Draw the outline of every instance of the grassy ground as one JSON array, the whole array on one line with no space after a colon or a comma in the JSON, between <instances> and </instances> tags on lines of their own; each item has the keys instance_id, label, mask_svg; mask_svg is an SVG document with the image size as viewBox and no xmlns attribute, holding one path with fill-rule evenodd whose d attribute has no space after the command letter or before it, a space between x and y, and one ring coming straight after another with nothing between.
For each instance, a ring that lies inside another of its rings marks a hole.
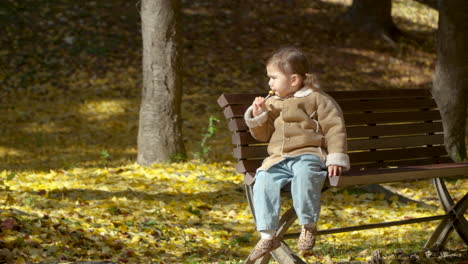
<instances>
[{"instance_id":1,"label":"grassy ground","mask_svg":"<svg viewBox=\"0 0 468 264\"><path fill-rule=\"evenodd\" d=\"M49 263L58 261L67 262L90 260L106 260L122 263L241 263L258 238L242 189L242 176L234 172L232 163L201 163L193 161L184 163L159 164L146 168L133 164L106 167L102 164L96 167L44 171L3 171L0 176L7 181L0 183L0 228L0 263ZM324 193L319 229L324 229L428 216L434 213L438 203L435 192L427 181L410 184L394 185L401 193L425 204L401 204L395 200L387 201L382 196L355 190L331 190ZM302 256L309 262L332 262L367 261L376 250L381 250L384 258L389 262L393 260L404 263L410 259L428 261L422 247L437 223L427 223L340 234L319 236L314 252ZM468 253L461 239L454 234L449 238L443 258L450 256L459 259ZM458 201L468 187L466 181L448 181L448 189ZM291 230L299 230L297 223ZM296 248L294 239L290 247ZM283 204L292 204L288 199ZM438 208L437 213L442 214L442 210Z\"/></svg>"},{"instance_id":2,"label":"grassy ground","mask_svg":"<svg viewBox=\"0 0 468 264\"><path fill-rule=\"evenodd\" d=\"M136 263L240 263L257 238L241 187L242 177L234 172L230 154L229 135L216 100L222 92L267 92L263 62L266 54L282 45L293 44L303 48L310 56L314 70L325 90L430 88L434 66L437 11L416 1L394 0L394 20L406 34L393 45L352 33L340 18L350 1L339 0L281 1L245 1L241 6L230 1L183 1L183 60L184 92L182 109L184 138L190 158L202 150L200 143L211 115L219 119L217 132L208 142L208 162L191 161L179 164L157 164L149 169L135 165L139 99L141 86L141 41L138 3L125 1L87 1L82 3L66 0L42 1L6 1L0 5L0 18L4 31L0 38L0 176L1 204L0 262L23 263L109 259L114 261ZM365 260L374 250L382 249L389 259L397 252L418 253L435 223L421 225L320 237L315 256L305 256L310 262ZM320 228L331 228L351 222L390 220L394 215L408 218L426 215L431 210L414 204L406 205L384 201L379 196L352 192L326 192ZM396 186L406 195L429 204L436 204L436 196L427 182L420 182L412 191L407 184ZM449 189L460 195L467 189L465 182L449 182ZM459 250L466 249L457 237L450 237L449 248Z\"/></svg>"}]
</instances>

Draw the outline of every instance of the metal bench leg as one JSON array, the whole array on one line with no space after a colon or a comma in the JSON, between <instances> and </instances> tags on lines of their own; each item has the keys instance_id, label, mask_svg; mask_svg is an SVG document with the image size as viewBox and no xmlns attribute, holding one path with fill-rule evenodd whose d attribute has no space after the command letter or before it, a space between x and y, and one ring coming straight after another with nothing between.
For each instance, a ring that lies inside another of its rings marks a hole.
<instances>
[{"instance_id":1,"label":"metal bench leg","mask_svg":"<svg viewBox=\"0 0 468 264\"><path fill-rule=\"evenodd\" d=\"M247 185L247 184L243 187L245 187L245 192L248 204L252 214L254 221L256 221L255 211L253 203L253 186ZM250 254L253 252L251 252L247 258L245 262L245 264L267 264L270 260L272 255L268 254L266 256L255 261L251 261L250 258Z\"/></svg>"},{"instance_id":2,"label":"metal bench leg","mask_svg":"<svg viewBox=\"0 0 468 264\"><path fill-rule=\"evenodd\" d=\"M294 208L291 208L283 214L279 222L279 227L277 231L276 235L281 242L281 247L266 255L262 258L254 262L249 260L249 256L244 264L265 264L269 262L272 256L276 260L278 264L307 264L303 260L294 253L288 245L284 242L283 237L284 235L297 218Z\"/></svg>"},{"instance_id":3,"label":"metal bench leg","mask_svg":"<svg viewBox=\"0 0 468 264\"><path fill-rule=\"evenodd\" d=\"M283 237L285 235L289 228L294 222L297 218L297 214L295 212L294 208L290 208L286 213L284 213L280 220L280 227L277 232L277 236L281 241L281 247L272 252L273 258L280 264L307 264L284 242ZM328 189L328 185L323 187L322 192Z\"/></svg>"},{"instance_id":4,"label":"metal bench leg","mask_svg":"<svg viewBox=\"0 0 468 264\"><path fill-rule=\"evenodd\" d=\"M254 206L253 201L253 186L248 186L250 185L245 184L244 189L245 187L245 192L248 204L254 220L256 222Z\"/></svg>"},{"instance_id":5,"label":"metal bench leg","mask_svg":"<svg viewBox=\"0 0 468 264\"><path fill-rule=\"evenodd\" d=\"M300 257L296 255L288 245L282 241L281 243L281 247L280 247L271 253L278 264L307 264Z\"/></svg>"},{"instance_id":6,"label":"metal bench leg","mask_svg":"<svg viewBox=\"0 0 468 264\"><path fill-rule=\"evenodd\" d=\"M424 246L426 248L441 249L445 244L447 239L451 232L455 229L464 242L464 243L468 245L468 222L463 214L468 210L468 193L455 204L447 189L445 184L442 178L434 178L433 183L436 189L440 201L448 217L442 220Z\"/></svg>"},{"instance_id":7,"label":"metal bench leg","mask_svg":"<svg viewBox=\"0 0 468 264\"><path fill-rule=\"evenodd\" d=\"M300 257L296 255L288 245L284 242L283 237L284 235L297 218L294 208L290 208L288 211L283 214L280 220L279 224L279 228L276 235L281 241L281 247L272 252L271 254L276 261L280 264L306 264Z\"/></svg>"}]
</instances>

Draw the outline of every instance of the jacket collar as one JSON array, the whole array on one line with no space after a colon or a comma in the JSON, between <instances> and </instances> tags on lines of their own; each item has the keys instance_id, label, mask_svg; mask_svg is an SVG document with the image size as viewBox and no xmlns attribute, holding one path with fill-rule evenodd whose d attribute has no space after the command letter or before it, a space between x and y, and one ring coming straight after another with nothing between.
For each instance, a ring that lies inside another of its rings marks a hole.
<instances>
[{"instance_id":1,"label":"jacket collar","mask_svg":"<svg viewBox=\"0 0 468 264\"><path fill-rule=\"evenodd\" d=\"M303 97L307 96L313 92L313 90L308 88L309 87L303 87L294 93L294 97Z\"/></svg>"},{"instance_id":2,"label":"jacket collar","mask_svg":"<svg viewBox=\"0 0 468 264\"><path fill-rule=\"evenodd\" d=\"M295 92L292 97L298 97L296 98L305 97L309 95L313 92L313 90L308 88L309 87L302 87L302 88ZM283 100L291 97L282 98L279 97L275 95L275 97L273 98Z\"/></svg>"}]
</instances>

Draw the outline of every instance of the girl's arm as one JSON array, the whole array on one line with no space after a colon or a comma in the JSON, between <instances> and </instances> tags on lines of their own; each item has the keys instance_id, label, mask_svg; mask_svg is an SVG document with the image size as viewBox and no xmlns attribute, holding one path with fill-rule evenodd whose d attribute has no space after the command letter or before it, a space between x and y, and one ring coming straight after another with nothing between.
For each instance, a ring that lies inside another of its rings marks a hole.
<instances>
[{"instance_id":1,"label":"girl's arm","mask_svg":"<svg viewBox=\"0 0 468 264\"><path fill-rule=\"evenodd\" d=\"M269 141L274 130L274 118L272 113L268 109L268 105L266 104L266 100L262 97L257 97L249 108L245 111L244 118L246 123L252 136L259 141Z\"/></svg>"},{"instance_id":2,"label":"girl's arm","mask_svg":"<svg viewBox=\"0 0 468 264\"><path fill-rule=\"evenodd\" d=\"M350 166L349 157L347 154L347 140L346 129L343 114L341 109L337 102L330 96L324 93L319 93L317 100L318 107L317 110L317 117L323 132L325 139L325 145L328 151L327 160L326 164L328 168L330 176L340 175L342 171L349 170Z\"/></svg>"}]
</instances>

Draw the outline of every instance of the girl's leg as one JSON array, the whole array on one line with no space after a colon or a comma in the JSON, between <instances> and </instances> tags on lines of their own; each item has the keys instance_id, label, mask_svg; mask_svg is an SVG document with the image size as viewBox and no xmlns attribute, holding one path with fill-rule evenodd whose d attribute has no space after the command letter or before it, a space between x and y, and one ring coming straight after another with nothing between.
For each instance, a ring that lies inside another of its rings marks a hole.
<instances>
[{"instance_id":1,"label":"girl's leg","mask_svg":"<svg viewBox=\"0 0 468 264\"><path fill-rule=\"evenodd\" d=\"M291 189L293 200L293 204L300 223L302 225L310 226L317 223L320 212L320 198L321 192L327 173L324 163L320 159L320 158L314 155L307 154L297 157L291 165L291 168L294 174Z\"/></svg>"},{"instance_id":2,"label":"girl's leg","mask_svg":"<svg viewBox=\"0 0 468 264\"><path fill-rule=\"evenodd\" d=\"M255 183L253 189L253 200L255 212L257 231L272 230L276 230L278 227L280 207L280 191L282 187L291 181L292 175L287 170L283 168L284 162L275 165L267 171L259 171L255 178Z\"/></svg>"}]
</instances>

